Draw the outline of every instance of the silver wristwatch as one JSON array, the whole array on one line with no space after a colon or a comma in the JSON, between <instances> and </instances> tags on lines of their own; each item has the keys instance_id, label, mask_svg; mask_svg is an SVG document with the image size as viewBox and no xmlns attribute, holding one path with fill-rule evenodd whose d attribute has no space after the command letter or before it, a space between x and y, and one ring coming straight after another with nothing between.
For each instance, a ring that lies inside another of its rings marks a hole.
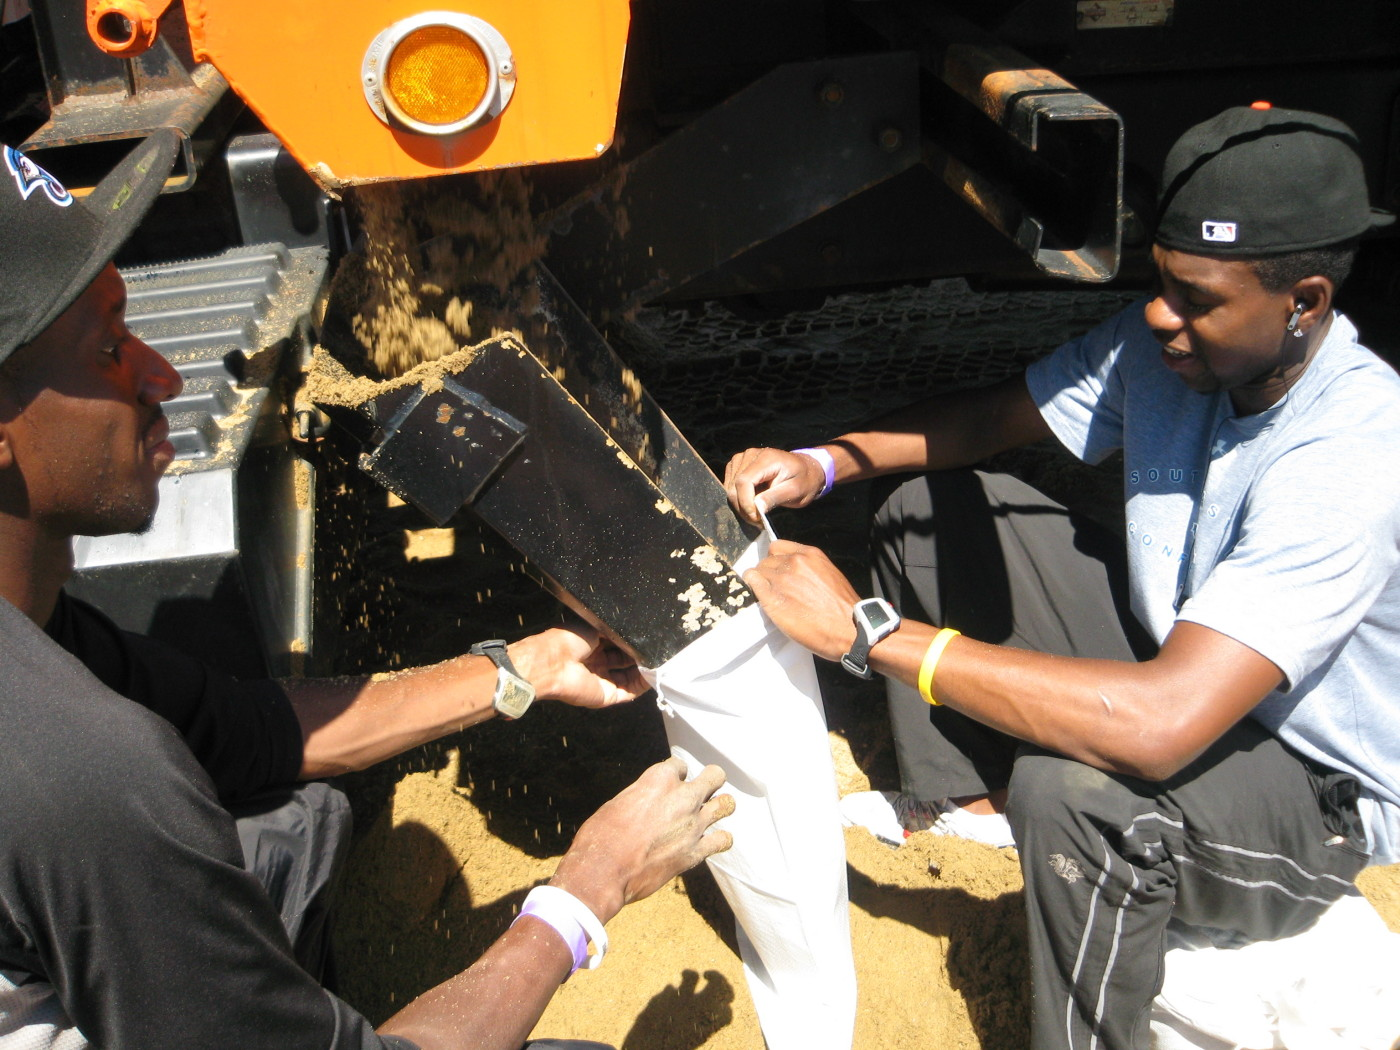
<instances>
[{"instance_id":1,"label":"silver wristwatch","mask_svg":"<svg viewBox=\"0 0 1400 1050\"><path fill-rule=\"evenodd\" d=\"M853 609L853 618L856 629L856 638L850 650L840 658L841 665L852 674L866 680L873 678L874 673L867 664L869 651L876 643L897 630L902 621L900 614L883 598L869 598L857 602Z\"/></svg>"},{"instance_id":2,"label":"silver wristwatch","mask_svg":"<svg viewBox=\"0 0 1400 1050\"><path fill-rule=\"evenodd\" d=\"M533 686L519 675L507 652L507 643L501 639L492 639L474 644L469 651L471 655L486 656L497 666L497 679L493 699L493 708L502 716L509 719L517 719L525 713L537 695Z\"/></svg>"}]
</instances>

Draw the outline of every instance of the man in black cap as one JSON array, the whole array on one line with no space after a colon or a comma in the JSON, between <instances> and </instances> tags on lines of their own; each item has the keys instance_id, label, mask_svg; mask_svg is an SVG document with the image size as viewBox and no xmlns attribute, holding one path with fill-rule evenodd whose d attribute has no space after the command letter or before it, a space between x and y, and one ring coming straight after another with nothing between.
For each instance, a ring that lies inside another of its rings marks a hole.
<instances>
[{"instance_id":1,"label":"man in black cap","mask_svg":"<svg viewBox=\"0 0 1400 1050\"><path fill-rule=\"evenodd\" d=\"M862 601L819 550L784 542L747 579L767 612L792 638L857 673L886 675L904 791L884 798L887 822L1019 847L1030 923L1035 1048L1143 1048L1162 975L1164 933L1171 918L1267 940L1303 930L1349 887L1362 865L1400 860L1400 469L1400 381L1332 307L1359 238L1390 219L1373 211L1351 130L1328 117L1256 105L1229 110L1185 133L1167 157L1153 254L1158 284L1150 296L1001 385L931 399L810 450L749 449L730 461L725 482L738 512L753 521L757 505L804 507L838 482L927 470L896 481L877 517L873 544L878 598ZM1127 548L1021 483L964 469L995 453L1053 436L1088 463L1123 451Z\"/></svg>"},{"instance_id":2,"label":"man in black cap","mask_svg":"<svg viewBox=\"0 0 1400 1050\"><path fill-rule=\"evenodd\" d=\"M228 804L288 783L357 769L490 717L502 704L527 702L533 694L591 708L627 701L643 687L636 669L614 660L587 630L552 629L487 655L466 656L380 681L235 682L151 641L125 632L61 590L72 568L71 537L141 530L152 520L160 477L174 455L161 405L180 391L179 374L125 328L125 287L110 259L156 197L177 153L175 136L162 131L140 146L83 202L13 148L0 147L0 582L0 765L6 784L0 814L0 1048L261 1048L521 1046L560 982L581 965L595 966L607 948L602 924L621 908L729 843L727 832L707 830L733 807L713 766L687 784L678 759L655 766L584 824L549 885L532 889L516 922L473 967L413 1002L376 1033L362 1016L320 987L307 970L325 936L289 937L323 903L314 882L343 838L343 810L329 790L294 793L305 848L284 853L266 888L248 870Z\"/></svg>"}]
</instances>

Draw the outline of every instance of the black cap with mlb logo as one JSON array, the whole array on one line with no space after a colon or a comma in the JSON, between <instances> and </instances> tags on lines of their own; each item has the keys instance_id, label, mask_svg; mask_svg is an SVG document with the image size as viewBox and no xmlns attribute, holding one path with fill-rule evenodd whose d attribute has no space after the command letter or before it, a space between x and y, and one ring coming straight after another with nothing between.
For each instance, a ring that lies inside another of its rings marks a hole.
<instances>
[{"instance_id":1,"label":"black cap with mlb logo","mask_svg":"<svg viewBox=\"0 0 1400 1050\"><path fill-rule=\"evenodd\" d=\"M15 349L33 340L82 294L150 209L172 168L181 146L174 130L161 129L144 140L85 198L76 198L50 174L10 146L0 147L0 289L0 363L7 359Z\"/></svg>"},{"instance_id":2,"label":"black cap with mlb logo","mask_svg":"<svg viewBox=\"0 0 1400 1050\"><path fill-rule=\"evenodd\" d=\"M1260 256L1329 246L1348 241L1393 221L1393 216L1371 207L1356 136L1345 123L1327 116L1257 103L1249 107L1232 108L1188 130L1173 146L1165 162L1156 239L1165 248L1210 255Z\"/></svg>"}]
</instances>

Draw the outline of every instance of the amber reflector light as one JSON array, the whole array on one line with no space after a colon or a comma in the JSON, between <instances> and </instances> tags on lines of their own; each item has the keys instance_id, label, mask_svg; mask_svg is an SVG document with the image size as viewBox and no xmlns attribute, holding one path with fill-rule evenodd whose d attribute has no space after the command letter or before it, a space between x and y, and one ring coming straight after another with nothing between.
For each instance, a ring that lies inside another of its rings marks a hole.
<instances>
[{"instance_id":1,"label":"amber reflector light","mask_svg":"<svg viewBox=\"0 0 1400 1050\"><path fill-rule=\"evenodd\" d=\"M388 62L385 80L387 99L407 119L428 125L449 125L464 119L480 105L488 89L490 79L486 54L471 36L451 26L433 25L411 31L395 48Z\"/></svg>"}]
</instances>

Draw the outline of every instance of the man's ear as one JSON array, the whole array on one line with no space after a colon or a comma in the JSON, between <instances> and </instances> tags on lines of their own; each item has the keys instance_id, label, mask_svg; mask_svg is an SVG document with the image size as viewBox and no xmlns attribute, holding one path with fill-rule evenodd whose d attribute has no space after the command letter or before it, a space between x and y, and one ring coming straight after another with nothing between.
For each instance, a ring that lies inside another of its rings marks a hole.
<instances>
[{"instance_id":1,"label":"man's ear","mask_svg":"<svg viewBox=\"0 0 1400 1050\"><path fill-rule=\"evenodd\" d=\"M1331 280L1325 276L1313 275L1302 279L1294 285L1291 292L1294 308L1303 307L1298 319L1297 328L1306 333L1325 320L1332 307L1335 290Z\"/></svg>"}]
</instances>

